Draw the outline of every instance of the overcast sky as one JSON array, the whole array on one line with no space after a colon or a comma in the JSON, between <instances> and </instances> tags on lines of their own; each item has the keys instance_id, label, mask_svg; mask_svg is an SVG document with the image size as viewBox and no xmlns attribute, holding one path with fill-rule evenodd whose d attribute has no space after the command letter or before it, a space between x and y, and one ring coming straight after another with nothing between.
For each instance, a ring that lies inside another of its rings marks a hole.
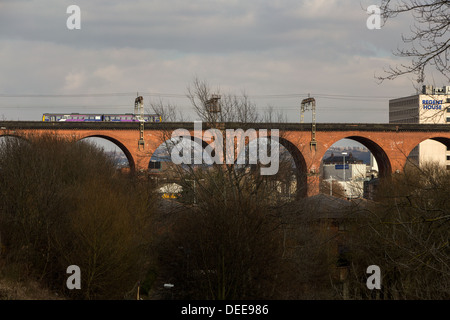
<instances>
[{"instance_id":1,"label":"overcast sky","mask_svg":"<svg viewBox=\"0 0 450 320\"><path fill-rule=\"evenodd\" d=\"M410 21L402 18L390 21L379 30L370 30L365 26L368 15L365 9L368 5L378 4L379 0L323 0L309 1L273 0L269 1L255 0L165 0L96 1L30 0L0 0L0 116L9 120L41 120L43 112L133 112L134 100L137 93L144 96L144 105L161 100L178 106L188 120L196 119L186 97L187 87L195 77L205 80L214 88L220 88L222 93L241 94L244 90L262 113L269 106L283 113L289 122L300 122L300 102L309 93L317 100L317 122L388 122L388 99L416 93L412 81L406 77L378 84L374 76L383 74L383 68L406 61L394 57L392 51L401 45L401 33L409 33ZM65 11L71 3L81 7L81 30L69 30L65 24L70 15ZM445 85L436 74L434 78L438 86ZM311 113L306 113L305 122L311 121Z\"/></svg>"}]
</instances>

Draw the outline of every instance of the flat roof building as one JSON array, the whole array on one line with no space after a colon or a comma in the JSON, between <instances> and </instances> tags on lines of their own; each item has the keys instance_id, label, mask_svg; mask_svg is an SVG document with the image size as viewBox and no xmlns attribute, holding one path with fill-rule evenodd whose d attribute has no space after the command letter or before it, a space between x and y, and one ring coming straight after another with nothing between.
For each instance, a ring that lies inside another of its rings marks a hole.
<instances>
[{"instance_id":1,"label":"flat roof building","mask_svg":"<svg viewBox=\"0 0 450 320\"><path fill-rule=\"evenodd\" d=\"M389 100L389 123L421 123L450 124L450 86L445 86L440 88L436 88L432 86L423 86L421 94ZM426 140L413 149L408 158L415 164L421 164L427 162L433 162L445 166L450 170L450 150L447 150L447 147L441 143L433 140Z\"/></svg>"},{"instance_id":2,"label":"flat roof building","mask_svg":"<svg viewBox=\"0 0 450 320\"><path fill-rule=\"evenodd\" d=\"M351 152L347 155L337 155L331 154L331 156L323 160L323 179L329 181L336 180L343 187L346 198L361 198L363 195L363 184L366 177L367 166L363 162L363 161L354 157Z\"/></svg>"}]
</instances>

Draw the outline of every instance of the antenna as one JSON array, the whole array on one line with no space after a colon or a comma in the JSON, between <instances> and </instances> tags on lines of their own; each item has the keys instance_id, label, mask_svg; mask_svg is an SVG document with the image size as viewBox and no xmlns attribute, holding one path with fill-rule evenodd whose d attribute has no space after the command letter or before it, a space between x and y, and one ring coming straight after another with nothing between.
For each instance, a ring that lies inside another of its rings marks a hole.
<instances>
[{"instance_id":1,"label":"antenna","mask_svg":"<svg viewBox=\"0 0 450 320\"><path fill-rule=\"evenodd\" d=\"M308 109L304 106L306 105L302 103L301 106L300 122L300 123L304 123L304 112ZM308 92L308 97L309 99L310 95Z\"/></svg>"},{"instance_id":2,"label":"antenna","mask_svg":"<svg viewBox=\"0 0 450 320\"><path fill-rule=\"evenodd\" d=\"M313 146L316 151L317 149L317 144L315 136L316 136L316 114L315 103L315 99L311 97L310 98L308 93L308 98L302 100L301 105L301 110L302 114L301 117L301 121L303 121L303 111L308 110L308 106L311 105L312 111L312 119L311 138L310 147L312 151Z\"/></svg>"},{"instance_id":3,"label":"antenna","mask_svg":"<svg viewBox=\"0 0 450 320\"><path fill-rule=\"evenodd\" d=\"M139 149L140 149L145 147L144 136L144 113L143 102L143 98L142 96L138 96L135 100L134 112L134 116L139 120L140 126L140 138L138 142L138 145Z\"/></svg>"},{"instance_id":4,"label":"antenna","mask_svg":"<svg viewBox=\"0 0 450 320\"><path fill-rule=\"evenodd\" d=\"M137 118L138 116L139 115L140 115L140 119L143 119L143 97L141 96L139 96L135 99L134 114Z\"/></svg>"}]
</instances>

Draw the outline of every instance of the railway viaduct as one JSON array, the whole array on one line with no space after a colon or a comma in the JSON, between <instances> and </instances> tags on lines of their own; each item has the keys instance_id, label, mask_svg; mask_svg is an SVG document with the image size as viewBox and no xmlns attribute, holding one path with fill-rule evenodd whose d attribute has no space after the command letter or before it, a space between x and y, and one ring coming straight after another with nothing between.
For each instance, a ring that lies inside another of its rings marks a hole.
<instances>
[{"instance_id":1,"label":"railway viaduct","mask_svg":"<svg viewBox=\"0 0 450 320\"><path fill-rule=\"evenodd\" d=\"M297 170L297 185L306 185L302 195L312 196L319 193L319 180L321 160L328 148L336 142L345 138L354 140L362 144L369 149L376 159L381 177L388 176L392 173L402 171L406 163L406 159L412 149L424 140L431 139L441 142L450 150L450 126L445 124L385 124L317 123L313 137L310 124L304 123L255 123L244 125L257 131L263 129L269 131L279 129L279 143L285 147L293 156ZM49 133L60 137L79 140L90 137L97 137L106 139L117 145L124 153L128 159L131 170L146 171L153 153L164 141L170 138L173 131L180 128L189 130L192 140L194 136L194 123L147 123L143 125L136 123L118 123L58 122L52 123L44 122L0 121L0 136L13 136L24 137ZM222 129L246 129L242 123L221 123L214 126ZM202 124L203 132L214 127ZM202 140L203 147L212 141Z\"/></svg>"}]
</instances>

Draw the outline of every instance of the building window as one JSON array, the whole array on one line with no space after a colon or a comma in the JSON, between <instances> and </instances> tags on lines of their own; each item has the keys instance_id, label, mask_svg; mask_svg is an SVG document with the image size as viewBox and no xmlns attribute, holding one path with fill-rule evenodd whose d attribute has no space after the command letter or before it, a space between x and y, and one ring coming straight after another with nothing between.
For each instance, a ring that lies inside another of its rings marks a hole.
<instances>
[{"instance_id":1,"label":"building window","mask_svg":"<svg viewBox=\"0 0 450 320\"><path fill-rule=\"evenodd\" d=\"M161 169L161 162L159 161L150 161L149 165L149 169Z\"/></svg>"}]
</instances>

